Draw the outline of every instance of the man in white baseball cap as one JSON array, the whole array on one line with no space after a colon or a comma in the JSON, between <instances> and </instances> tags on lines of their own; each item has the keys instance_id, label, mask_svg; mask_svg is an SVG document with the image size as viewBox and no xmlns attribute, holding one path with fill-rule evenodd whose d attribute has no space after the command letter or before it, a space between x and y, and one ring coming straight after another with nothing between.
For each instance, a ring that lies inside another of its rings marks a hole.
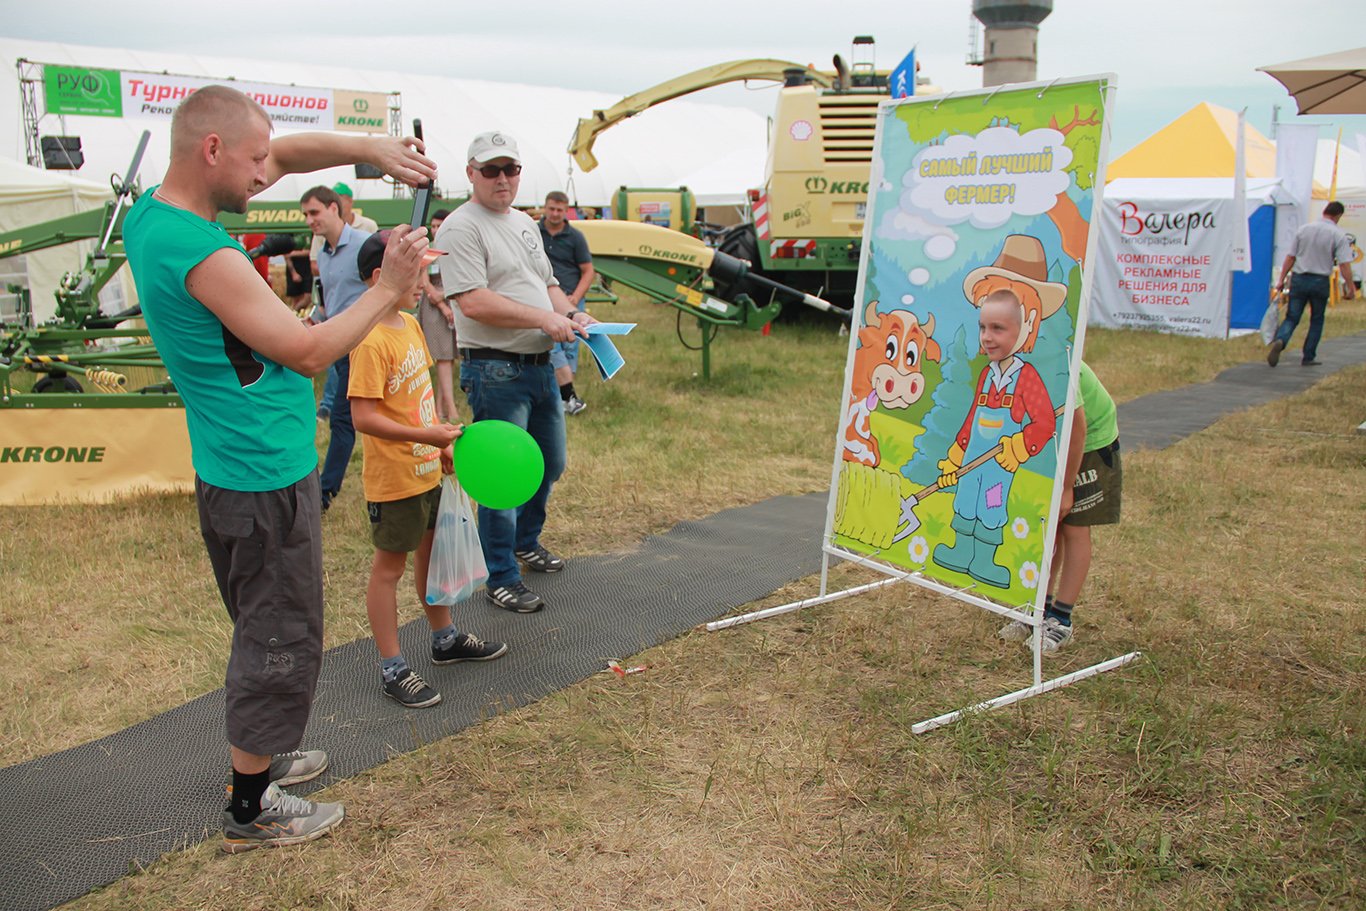
<instances>
[{"instance_id":1,"label":"man in white baseball cap","mask_svg":"<svg viewBox=\"0 0 1366 911\"><path fill-rule=\"evenodd\" d=\"M526 429L539 445L545 460L544 481L529 501L517 509L493 510L480 505L479 520L482 548L489 572L488 597L500 607L520 614L542 610L544 599L523 585L519 563L534 571L549 573L564 570L566 562L540 544L551 487L566 465L566 441L563 408L549 352L552 344L588 336L585 327L597 321L570 303L555 278L535 220L512 207L520 185L521 157L515 140L504 132L492 131L478 134L469 145L466 173L472 185L471 199L444 221L433 246L449 254L440 259L444 293L452 305L461 352L460 384L469 402L473 420L503 419Z\"/></svg>"}]
</instances>

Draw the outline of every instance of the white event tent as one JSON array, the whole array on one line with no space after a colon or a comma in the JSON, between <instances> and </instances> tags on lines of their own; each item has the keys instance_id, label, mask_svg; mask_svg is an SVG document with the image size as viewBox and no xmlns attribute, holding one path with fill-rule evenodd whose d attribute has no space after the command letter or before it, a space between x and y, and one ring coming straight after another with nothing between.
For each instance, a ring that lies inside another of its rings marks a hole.
<instances>
[{"instance_id":1,"label":"white event tent","mask_svg":"<svg viewBox=\"0 0 1366 911\"><path fill-rule=\"evenodd\" d=\"M421 118L430 153L442 170L439 186L446 195L462 195L468 188L463 166L467 143L479 132L498 128L518 140L525 164L517 205L538 205L549 190L564 190L580 205L606 206L617 186L690 187L701 205L739 204L746 190L761 183L767 144L767 118L749 109L679 100L660 105L603 133L594 150L601 165L588 175L572 166L566 148L578 119L615 103L621 95L515 83L515 61L509 61L508 82L458 79L318 64L302 60L267 60L155 52L0 38L0 122L6 126L0 142L0 158L24 161L25 151L17 59L50 64L373 92L400 92L405 133L414 118ZM110 175L127 170L139 133L148 128L153 134L139 177L144 188L161 180L168 162L169 122L155 119L47 115L40 124L41 135L79 135L86 163L74 176L106 185ZM358 198L390 196L392 188L377 181L358 181L350 167L286 178L262 195L266 199L296 199L309 186L343 180L352 186ZM39 113L44 102L38 86Z\"/></svg>"}]
</instances>

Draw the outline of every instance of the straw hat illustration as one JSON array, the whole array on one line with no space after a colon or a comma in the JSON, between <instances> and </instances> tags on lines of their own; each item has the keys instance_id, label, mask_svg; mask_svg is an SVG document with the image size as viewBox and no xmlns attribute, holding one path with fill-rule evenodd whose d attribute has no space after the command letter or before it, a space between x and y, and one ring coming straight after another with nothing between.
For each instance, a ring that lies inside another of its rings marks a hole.
<instances>
[{"instance_id":1,"label":"straw hat illustration","mask_svg":"<svg viewBox=\"0 0 1366 911\"><path fill-rule=\"evenodd\" d=\"M1048 269L1041 242L1034 237L1023 235L1008 235L1005 240L1002 249L995 262L990 266L977 268L968 274L963 285L965 297L975 306L980 306L980 301L973 298L973 288L978 282L990 276L997 275L1029 285L1038 293L1042 303L1042 317L1047 318L1060 309L1066 300L1068 288L1065 284L1048 281Z\"/></svg>"}]
</instances>

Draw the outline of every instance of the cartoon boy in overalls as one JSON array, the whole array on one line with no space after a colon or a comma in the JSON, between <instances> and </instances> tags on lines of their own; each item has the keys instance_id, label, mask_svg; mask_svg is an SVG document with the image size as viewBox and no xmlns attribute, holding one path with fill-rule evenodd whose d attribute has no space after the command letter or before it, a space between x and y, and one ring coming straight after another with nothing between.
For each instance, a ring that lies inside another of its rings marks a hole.
<instances>
[{"instance_id":1,"label":"cartoon boy in overalls","mask_svg":"<svg viewBox=\"0 0 1366 911\"><path fill-rule=\"evenodd\" d=\"M933 550L933 560L938 565L996 587L1009 588L1012 572L995 561L995 552L1002 543L1011 486L1018 467L1043 449L1055 434L1054 407L1038 371L1017 355L1033 350L1041 321L1059 310L1066 299L1067 285L1047 281L1047 268L1041 243L1031 236L1010 235L993 266L974 269L963 282L966 298L979 309L980 346L990 362L978 379L972 406L946 458L938 462L941 489L956 486L952 527L957 536L953 544L940 543ZM961 466L994 449L994 458L959 477Z\"/></svg>"}]
</instances>

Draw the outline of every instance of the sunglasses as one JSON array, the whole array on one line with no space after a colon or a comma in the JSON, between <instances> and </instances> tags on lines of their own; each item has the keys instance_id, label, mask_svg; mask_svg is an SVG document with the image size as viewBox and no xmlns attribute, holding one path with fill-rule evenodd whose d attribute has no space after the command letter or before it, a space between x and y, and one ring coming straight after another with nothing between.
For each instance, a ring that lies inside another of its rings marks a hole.
<instances>
[{"instance_id":1,"label":"sunglasses","mask_svg":"<svg viewBox=\"0 0 1366 911\"><path fill-rule=\"evenodd\" d=\"M522 165L518 163L511 163L501 166L491 164L478 167L476 169L482 176L488 179L495 179L501 174L508 177L516 177L522 172Z\"/></svg>"}]
</instances>

